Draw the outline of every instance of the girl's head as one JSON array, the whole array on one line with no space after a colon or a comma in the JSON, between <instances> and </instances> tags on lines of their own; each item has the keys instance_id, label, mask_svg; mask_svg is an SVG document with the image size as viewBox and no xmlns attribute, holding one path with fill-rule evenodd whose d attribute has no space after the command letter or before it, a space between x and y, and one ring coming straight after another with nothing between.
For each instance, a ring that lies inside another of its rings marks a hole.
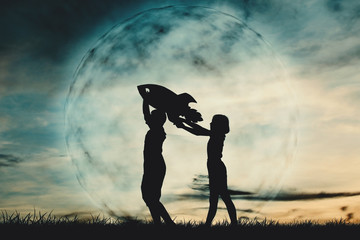
<instances>
[{"instance_id":1,"label":"girl's head","mask_svg":"<svg viewBox=\"0 0 360 240\"><path fill-rule=\"evenodd\" d=\"M166 116L165 112L164 112L156 109L152 111L150 117L150 127L162 127L164 124L166 120Z\"/></svg>"},{"instance_id":2,"label":"girl's head","mask_svg":"<svg viewBox=\"0 0 360 240\"><path fill-rule=\"evenodd\" d=\"M225 134L229 133L230 130L229 125L229 120L225 115L217 114L213 116L212 121L210 124L210 128L211 132L221 134Z\"/></svg>"}]
</instances>

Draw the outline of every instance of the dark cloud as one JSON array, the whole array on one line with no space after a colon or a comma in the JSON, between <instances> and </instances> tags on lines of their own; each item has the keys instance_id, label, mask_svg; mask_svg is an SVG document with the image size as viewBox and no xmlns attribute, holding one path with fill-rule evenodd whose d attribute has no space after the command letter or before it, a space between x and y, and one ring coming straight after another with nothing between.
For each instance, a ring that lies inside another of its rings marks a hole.
<instances>
[{"instance_id":1,"label":"dark cloud","mask_svg":"<svg viewBox=\"0 0 360 240\"><path fill-rule=\"evenodd\" d=\"M325 59L322 64L324 66L332 68L335 67L342 67L350 65L353 63L355 63L360 62L360 45L357 45L339 54L333 58L331 59Z\"/></svg>"},{"instance_id":2,"label":"dark cloud","mask_svg":"<svg viewBox=\"0 0 360 240\"><path fill-rule=\"evenodd\" d=\"M0 154L0 167L12 167L23 161L23 159L19 157L15 156L11 154Z\"/></svg>"},{"instance_id":3,"label":"dark cloud","mask_svg":"<svg viewBox=\"0 0 360 240\"><path fill-rule=\"evenodd\" d=\"M154 7L162 7L173 4L184 4L190 5L195 3L188 1L147 1L143 0L125 1L108 0L104 1L89 0L85 2L80 0L68 1L55 0L55 1L38 0L34 1L2 1L0 12L0 24L2 28L2 36L0 40L0 52L11 64L6 64L6 69L11 69L15 71L25 65L31 65L33 69L47 70L42 66L50 63L59 64L67 60L71 54L82 40L89 37L97 31L101 31L97 28L106 22L109 27L141 11ZM279 0L268 1L264 0L256 0L252 1L244 0L239 1L229 0L221 3L214 1L199 1L195 4L216 7L223 5L227 5L234 9L238 17L242 17L246 21L255 20L273 24L275 29L278 22L283 30L277 34L285 34L283 38L292 36L295 38L303 27L302 2L285 3ZM360 5L354 1L348 1L328 0L323 6L345 25L353 25L360 17ZM159 27L159 34L165 33L168 29ZM51 66L47 66L50 75L52 70ZM35 58L38 64L32 63Z\"/></svg>"},{"instance_id":4,"label":"dark cloud","mask_svg":"<svg viewBox=\"0 0 360 240\"><path fill-rule=\"evenodd\" d=\"M346 220L349 221L354 218L354 213L352 212L346 212L349 210L349 206L344 206L340 207L340 210L346 213Z\"/></svg>"},{"instance_id":5,"label":"dark cloud","mask_svg":"<svg viewBox=\"0 0 360 240\"><path fill-rule=\"evenodd\" d=\"M199 174L194 177L191 185L190 186L191 189L197 191L205 193L209 193L208 175L203 175ZM253 194L253 193L245 191L235 190L229 189L230 194L233 195L249 195Z\"/></svg>"},{"instance_id":6,"label":"dark cloud","mask_svg":"<svg viewBox=\"0 0 360 240\"><path fill-rule=\"evenodd\" d=\"M257 196L245 198L245 199L254 200L263 200L284 201L296 201L313 200L324 199L335 198L344 197L359 196L360 192L336 192L332 193L326 192L313 193L299 192L301 193L293 192L289 192L283 191L285 192L280 192L275 198Z\"/></svg>"},{"instance_id":7,"label":"dark cloud","mask_svg":"<svg viewBox=\"0 0 360 240\"><path fill-rule=\"evenodd\" d=\"M346 211L348 208L348 206L344 206L339 209L342 211Z\"/></svg>"},{"instance_id":8,"label":"dark cloud","mask_svg":"<svg viewBox=\"0 0 360 240\"><path fill-rule=\"evenodd\" d=\"M249 209L244 209L236 208L236 211L246 213L261 213L258 211L253 209L247 208ZM227 209L226 207L218 207L218 209L224 210L228 210ZM199 209L206 209L207 211L208 207L202 207L200 208L196 208Z\"/></svg>"},{"instance_id":9,"label":"dark cloud","mask_svg":"<svg viewBox=\"0 0 360 240\"><path fill-rule=\"evenodd\" d=\"M346 24L346 26L352 28L355 23L360 20L360 3L357 1L348 1L332 0L328 0L325 5L328 10L332 13L333 13L336 18L340 21Z\"/></svg>"},{"instance_id":10,"label":"dark cloud","mask_svg":"<svg viewBox=\"0 0 360 240\"><path fill-rule=\"evenodd\" d=\"M163 1L146 1L142 0L130 1L118 1L114 0L100 1L92 0L84 2L79 0L71 1L62 1L58 0L52 1L38 0L36 1L3 1L0 13L0 23L2 27L2 37L0 41L0 53L12 53L26 50L25 51L30 57L38 60L43 59L57 63L67 59L70 50L75 42L90 34L101 24L106 21L115 24L135 14L140 11L153 7L165 7L167 3ZM280 5L262 0L258 1L230 1L227 3L233 6L244 12L246 17L250 17L254 13L265 13L269 14L269 9L277 9L271 12L277 12ZM198 4L212 5L216 1L202 1ZM166 33L167 28L159 28L159 33ZM190 4L190 1L185 1L184 4ZM168 2L171 3L175 4L178 2Z\"/></svg>"},{"instance_id":11,"label":"dark cloud","mask_svg":"<svg viewBox=\"0 0 360 240\"><path fill-rule=\"evenodd\" d=\"M342 11L343 9L343 7L340 0L328 0L326 3L327 8L331 11L336 12Z\"/></svg>"},{"instance_id":12,"label":"dark cloud","mask_svg":"<svg viewBox=\"0 0 360 240\"><path fill-rule=\"evenodd\" d=\"M261 193L259 194L246 191L236 190L229 188L229 192L233 199L240 199L256 201L300 201L313 200L335 198L344 197L359 196L360 192L324 192L312 193L304 192L288 191L282 190L275 196L272 194ZM194 192L190 194L182 194L178 196L180 200L189 199L198 199L205 200L209 198L209 192L208 175L196 175L193 179L193 181L190 187ZM345 211L347 207L343 207L342 210Z\"/></svg>"},{"instance_id":13,"label":"dark cloud","mask_svg":"<svg viewBox=\"0 0 360 240\"><path fill-rule=\"evenodd\" d=\"M293 192L289 192L283 191L274 196L272 194L266 195L268 194L253 194L249 192L243 191L239 191L229 190L231 195L232 195L232 199L238 199L254 201L302 201L315 200L335 198L346 197L359 196L360 192L337 192L333 193L325 192L313 193L299 192L301 193ZM198 193L194 192L193 194L182 194L178 195L178 199L180 200L193 199L206 200L210 197L208 193Z\"/></svg>"},{"instance_id":14,"label":"dark cloud","mask_svg":"<svg viewBox=\"0 0 360 240\"><path fill-rule=\"evenodd\" d=\"M73 41L80 38L96 27L96 26L106 16L111 18L114 10L127 9L125 1L85 1L50 1L37 0L39 1L8 1L2 4L0 21L6 34L1 38L2 46L6 45L11 50L15 50L20 45L31 45L31 56L45 58L54 61L59 61L64 59L67 55L66 48L70 46ZM135 5L140 1L133 1Z\"/></svg>"},{"instance_id":15,"label":"dark cloud","mask_svg":"<svg viewBox=\"0 0 360 240\"><path fill-rule=\"evenodd\" d=\"M71 74L64 67L79 49L86 51L93 42L110 27L132 16L137 13L151 8L177 4L194 5L193 1L147 1L143 0L125 1L108 0L104 1L89 0L85 2L80 0L68 1L55 0L55 1L38 0L34 1L3 1L0 10L0 24L2 28L0 43L0 70L2 74L0 78L0 94L4 95L13 92L36 90L44 92L56 93L64 89L69 83ZM222 2L205 0L196 2L196 5L210 6L221 10L223 5L233 9L236 16L251 24L255 22L265 23L269 30L277 33L277 38L284 44L293 44L302 40L301 36L309 20L309 16L302 14L305 10L302 2L295 1L290 3L279 0L268 1L264 0L256 0L252 1L242 0L238 1L230 0ZM347 29L356 27L360 17L360 5L354 1L345 1L329 0L324 3L312 5L326 9ZM311 46L306 46L294 52L295 56L305 59L320 48L318 43ZM196 67L212 70L215 66L208 65L207 61L199 56L193 56L193 62ZM170 30L164 22L164 26L152 26L160 34L165 34ZM138 39L137 53L146 54L143 50L141 39ZM224 40L225 48L231 46L232 38ZM350 58L355 56L339 56L339 61ZM79 59L71 64L77 64L81 56L75 54ZM316 36L317 40L327 36ZM346 37L345 32L338 35Z\"/></svg>"},{"instance_id":16,"label":"dark cloud","mask_svg":"<svg viewBox=\"0 0 360 240\"><path fill-rule=\"evenodd\" d=\"M348 213L347 216L346 220L349 221L354 218L354 213Z\"/></svg>"},{"instance_id":17,"label":"dark cloud","mask_svg":"<svg viewBox=\"0 0 360 240\"><path fill-rule=\"evenodd\" d=\"M107 28L147 7L144 0L126 1L117 1L113 0L101 1L90 0L85 2L80 0L70 1L63 1L57 0L53 1L37 0L35 1L2 1L0 9L0 25L2 25L0 43L0 70L1 74L0 79L0 92L2 96L14 93L20 93L32 91L51 93L50 96L62 91L67 85L75 68L81 57L78 53L86 50L106 29L100 28L105 24ZM73 64L74 66L68 68L69 64Z\"/></svg>"}]
</instances>

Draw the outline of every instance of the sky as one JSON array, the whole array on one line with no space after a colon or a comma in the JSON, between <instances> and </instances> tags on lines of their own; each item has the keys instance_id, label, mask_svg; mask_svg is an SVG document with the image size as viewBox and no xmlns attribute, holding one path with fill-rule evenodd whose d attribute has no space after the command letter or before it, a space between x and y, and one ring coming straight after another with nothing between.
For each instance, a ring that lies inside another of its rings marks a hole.
<instances>
[{"instance_id":1,"label":"sky","mask_svg":"<svg viewBox=\"0 0 360 240\"><path fill-rule=\"evenodd\" d=\"M324 220L342 217L354 221L360 218L360 178L358 172L360 168L360 107L360 84L359 80L360 54L360 4L356 1L294 1L274 0L270 1L195 1L145 1L67 1L2 1L0 11L0 22L2 29L0 46L0 209L9 211L32 212L34 208L43 211L52 211L60 215L84 215L96 213L113 214L109 205L100 204L80 183L76 165L66 149L65 105L69 87L76 77L76 71L86 53L95 46L97 40L114 26L142 11L174 5L194 5L208 7L232 15L260 34L276 54L285 69L292 99L296 104L296 146L291 157L291 163L281 175L281 184L277 184L278 195L269 199L263 195L233 195L239 216L269 218L288 221L306 219ZM177 195L187 200L188 208L195 208L196 216L189 217L201 220L206 216L207 201L200 189L192 192L181 192ZM167 162L169 185L164 186L164 203L177 217L188 216L179 211L184 207L177 201L172 201L165 191L176 184L171 179L171 162ZM177 135L176 130L170 128L167 141L180 144L198 141L183 134ZM201 174L189 183L192 190L203 184ZM202 96L199 92L198 108L207 109L201 102ZM226 211L219 209L218 218L226 217ZM141 136L147 131L145 126L137 133ZM185 84L181 83L178 91L186 91ZM167 145L170 157L174 145ZM230 172L232 162L224 160ZM262 168L254 164L251 169ZM229 146L232 141L229 134ZM180 138L184 142L175 142ZM255 190L242 188L237 190Z\"/></svg>"}]
</instances>

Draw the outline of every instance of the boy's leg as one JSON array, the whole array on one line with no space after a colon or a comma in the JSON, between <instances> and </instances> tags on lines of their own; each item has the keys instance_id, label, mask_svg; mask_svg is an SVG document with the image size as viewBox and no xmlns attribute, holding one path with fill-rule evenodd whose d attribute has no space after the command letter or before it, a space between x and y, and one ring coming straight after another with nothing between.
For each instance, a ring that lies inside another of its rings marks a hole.
<instances>
[{"instance_id":1,"label":"boy's leg","mask_svg":"<svg viewBox=\"0 0 360 240\"><path fill-rule=\"evenodd\" d=\"M162 217L166 224L175 225L175 224L171 218L169 214L161 202L158 202L158 207L160 216Z\"/></svg>"},{"instance_id":2,"label":"boy's leg","mask_svg":"<svg viewBox=\"0 0 360 240\"><path fill-rule=\"evenodd\" d=\"M155 223L157 225L161 223L160 214L158 207L156 203L149 203L147 204L150 211L151 215L153 219L154 225Z\"/></svg>"}]
</instances>

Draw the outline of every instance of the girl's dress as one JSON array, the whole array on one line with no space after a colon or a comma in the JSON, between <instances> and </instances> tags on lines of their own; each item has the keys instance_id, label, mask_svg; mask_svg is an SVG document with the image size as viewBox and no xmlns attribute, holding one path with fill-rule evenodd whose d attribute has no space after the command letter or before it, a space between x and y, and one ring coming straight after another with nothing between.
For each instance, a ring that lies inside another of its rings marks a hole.
<instances>
[{"instance_id":1,"label":"girl's dress","mask_svg":"<svg viewBox=\"0 0 360 240\"><path fill-rule=\"evenodd\" d=\"M221 194L227 192L227 175L226 168L224 164L221 159L222 158L222 154L225 137L225 135L220 135L215 136L211 135L207 145L207 152L208 156L207 165L209 178L209 182L210 194Z\"/></svg>"}]
</instances>

